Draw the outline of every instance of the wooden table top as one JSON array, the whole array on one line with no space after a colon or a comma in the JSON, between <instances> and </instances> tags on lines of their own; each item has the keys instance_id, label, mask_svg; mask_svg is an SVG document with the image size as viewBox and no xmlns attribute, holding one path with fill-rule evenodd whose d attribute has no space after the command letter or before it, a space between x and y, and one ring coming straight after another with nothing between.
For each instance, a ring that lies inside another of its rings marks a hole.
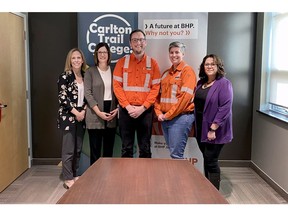
<instances>
[{"instance_id":1,"label":"wooden table top","mask_svg":"<svg viewBox=\"0 0 288 216\"><path fill-rule=\"evenodd\" d=\"M91 165L87 170L71 188L58 200L57 204L207 204L225 204L229 203L225 199L213 185L190 163L186 160L165 159L123 158L101 158Z\"/></svg>"}]
</instances>

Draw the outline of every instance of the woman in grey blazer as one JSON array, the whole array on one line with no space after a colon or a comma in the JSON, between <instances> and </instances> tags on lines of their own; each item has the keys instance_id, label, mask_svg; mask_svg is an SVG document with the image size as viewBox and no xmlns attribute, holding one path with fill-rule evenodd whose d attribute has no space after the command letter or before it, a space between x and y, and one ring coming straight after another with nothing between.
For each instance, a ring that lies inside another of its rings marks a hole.
<instances>
[{"instance_id":1,"label":"woman in grey blazer","mask_svg":"<svg viewBox=\"0 0 288 216\"><path fill-rule=\"evenodd\" d=\"M95 49L94 56L95 66L89 68L85 73L84 88L85 95L88 105L85 119L86 123L86 128L88 129L90 148L90 164L92 165L95 161L101 157L101 151L103 153L102 157L112 157L116 131L116 123L118 110L117 105L117 101L113 92L112 78L113 78L112 72L110 67L111 57L110 49L107 43L98 43ZM102 150L102 144L103 146L103 151Z\"/></svg>"}]
</instances>

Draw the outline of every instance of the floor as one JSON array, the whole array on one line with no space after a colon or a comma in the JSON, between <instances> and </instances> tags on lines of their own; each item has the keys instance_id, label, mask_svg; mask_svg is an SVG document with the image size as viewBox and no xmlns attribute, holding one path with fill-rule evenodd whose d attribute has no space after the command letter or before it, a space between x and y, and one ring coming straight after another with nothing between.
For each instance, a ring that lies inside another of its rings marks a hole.
<instances>
[{"instance_id":1,"label":"floor","mask_svg":"<svg viewBox=\"0 0 288 216\"><path fill-rule=\"evenodd\" d=\"M63 188L63 184L60 178L61 170L61 166L53 165L38 165L32 167L23 174L1 193L0 194L0 204L55 204L61 196L65 193L66 189ZM231 204L287 204L287 202L258 175L249 167L222 167L221 182L221 187L220 192L227 200Z\"/></svg>"}]
</instances>

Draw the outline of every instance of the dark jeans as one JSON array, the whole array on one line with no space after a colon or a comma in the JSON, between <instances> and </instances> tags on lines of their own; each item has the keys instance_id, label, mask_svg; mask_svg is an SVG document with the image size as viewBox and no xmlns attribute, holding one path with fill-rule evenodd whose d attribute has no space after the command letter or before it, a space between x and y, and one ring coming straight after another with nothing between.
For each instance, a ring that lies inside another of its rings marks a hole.
<instances>
[{"instance_id":1,"label":"dark jeans","mask_svg":"<svg viewBox=\"0 0 288 216\"><path fill-rule=\"evenodd\" d=\"M139 150L139 158L151 158L151 150L150 148L151 144L152 126L153 112L153 108L151 107L142 113L139 117L135 119L131 117L126 109L119 107L119 128L120 134L122 141L122 157L133 157L133 149L135 137L135 131L137 134L137 138Z\"/></svg>"},{"instance_id":2,"label":"dark jeans","mask_svg":"<svg viewBox=\"0 0 288 216\"><path fill-rule=\"evenodd\" d=\"M219 156L224 144L213 144L200 142L198 139L198 145L203 155L204 163L204 169L205 175L208 179L208 173L220 173L220 169L218 161Z\"/></svg>"}]
</instances>

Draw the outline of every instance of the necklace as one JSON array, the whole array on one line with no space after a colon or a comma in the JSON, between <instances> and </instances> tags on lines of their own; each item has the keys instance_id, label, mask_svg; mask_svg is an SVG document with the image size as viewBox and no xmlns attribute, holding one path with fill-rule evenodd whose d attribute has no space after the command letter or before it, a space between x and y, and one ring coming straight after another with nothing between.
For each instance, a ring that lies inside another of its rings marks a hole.
<instances>
[{"instance_id":1,"label":"necklace","mask_svg":"<svg viewBox=\"0 0 288 216\"><path fill-rule=\"evenodd\" d=\"M213 85L213 84L215 80L216 79L213 80L209 82L208 81L202 85L202 89L205 89Z\"/></svg>"}]
</instances>

